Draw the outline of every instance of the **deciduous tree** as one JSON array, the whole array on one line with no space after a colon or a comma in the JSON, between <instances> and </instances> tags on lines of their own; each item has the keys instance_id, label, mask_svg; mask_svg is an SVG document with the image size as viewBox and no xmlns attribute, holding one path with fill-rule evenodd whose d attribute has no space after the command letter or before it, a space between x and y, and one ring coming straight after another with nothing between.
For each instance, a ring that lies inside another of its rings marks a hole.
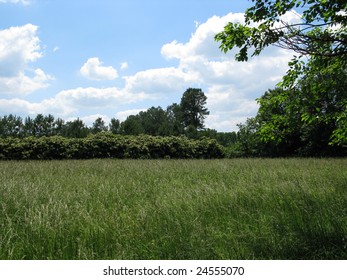
<instances>
[{"instance_id":1,"label":"deciduous tree","mask_svg":"<svg viewBox=\"0 0 347 280\"><path fill-rule=\"evenodd\" d=\"M181 99L180 108L182 116L182 120L185 128L189 127L198 130L204 128L204 121L206 117L209 113L208 109L205 107L207 98L202 90L194 88L188 88L184 93Z\"/></svg>"}]
</instances>

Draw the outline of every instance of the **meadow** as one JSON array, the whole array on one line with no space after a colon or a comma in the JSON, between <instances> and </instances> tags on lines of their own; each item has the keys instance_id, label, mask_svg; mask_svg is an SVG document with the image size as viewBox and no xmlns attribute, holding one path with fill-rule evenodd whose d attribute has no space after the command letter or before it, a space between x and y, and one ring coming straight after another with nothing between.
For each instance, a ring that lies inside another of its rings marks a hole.
<instances>
[{"instance_id":1,"label":"meadow","mask_svg":"<svg viewBox=\"0 0 347 280\"><path fill-rule=\"evenodd\" d=\"M347 259L347 159L235 159L205 160L125 160L109 159L42 161L0 161L0 259L90 259L304 259Z\"/></svg>"}]
</instances>

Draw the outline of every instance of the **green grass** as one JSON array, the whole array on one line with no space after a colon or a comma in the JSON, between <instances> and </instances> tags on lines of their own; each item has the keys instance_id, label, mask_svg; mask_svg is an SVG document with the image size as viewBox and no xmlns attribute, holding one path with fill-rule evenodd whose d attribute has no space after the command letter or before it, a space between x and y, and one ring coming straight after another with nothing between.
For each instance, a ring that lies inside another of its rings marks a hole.
<instances>
[{"instance_id":1,"label":"green grass","mask_svg":"<svg viewBox=\"0 0 347 280\"><path fill-rule=\"evenodd\" d=\"M347 259L347 159L238 159L234 160L116 160L62 161L0 161L0 259Z\"/></svg>"}]
</instances>

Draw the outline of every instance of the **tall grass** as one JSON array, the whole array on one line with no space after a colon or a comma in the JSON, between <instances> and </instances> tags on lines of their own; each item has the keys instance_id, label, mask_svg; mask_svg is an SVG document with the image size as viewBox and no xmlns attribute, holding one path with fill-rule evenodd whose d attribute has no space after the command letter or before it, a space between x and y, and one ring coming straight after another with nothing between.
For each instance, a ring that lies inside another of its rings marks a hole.
<instances>
[{"instance_id":1,"label":"tall grass","mask_svg":"<svg viewBox=\"0 0 347 280\"><path fill-rule=\"evenodd\" d=\"M347 259L347 159L239 159L235 160L119 160L0 162L0 259Z\"/></svg>"}]
</instances>

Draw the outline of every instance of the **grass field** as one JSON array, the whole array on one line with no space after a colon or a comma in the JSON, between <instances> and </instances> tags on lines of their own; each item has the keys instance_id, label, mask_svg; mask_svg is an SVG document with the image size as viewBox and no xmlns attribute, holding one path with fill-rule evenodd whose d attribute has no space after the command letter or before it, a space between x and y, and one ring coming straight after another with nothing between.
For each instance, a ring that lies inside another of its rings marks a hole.
<instances>
[{"instance_id":1,"label":"grass field","mask_svg":"<svg viewBox=\"0 0 347 280\"><path fill-rule=\"evenodd\" d=\"M0 161L0 259L347 259L347 159L239 159L235 160L104 160L66 161Z\"/></svg>"}]
</instances>

